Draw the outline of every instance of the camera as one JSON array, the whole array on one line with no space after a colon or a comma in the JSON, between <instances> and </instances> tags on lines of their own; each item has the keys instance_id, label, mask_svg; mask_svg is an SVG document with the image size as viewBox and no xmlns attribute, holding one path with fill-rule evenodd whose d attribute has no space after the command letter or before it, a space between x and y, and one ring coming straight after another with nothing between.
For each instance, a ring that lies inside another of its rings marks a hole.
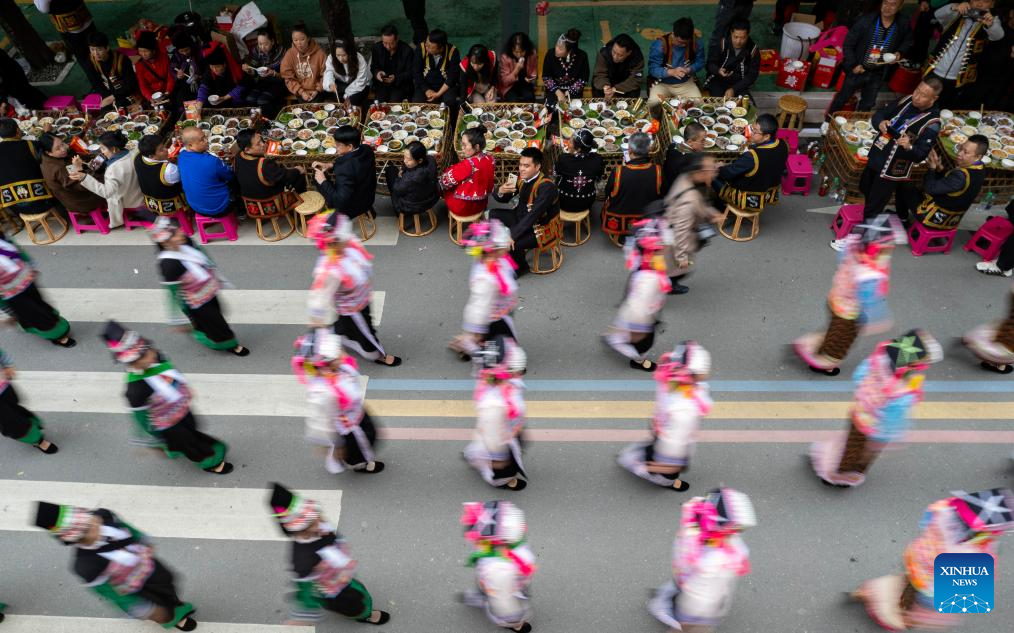
<instances>
[{"instance_id":1,"label":"camera","mask_svg":"<svg viewBox=\"0 0 1014 633\"><path fill-rule=\"evenodd\" d=\"M981 21L988 11L977 9L970 9L966 12L965 17L978 21Z\"/></svg>"}]
</instances>

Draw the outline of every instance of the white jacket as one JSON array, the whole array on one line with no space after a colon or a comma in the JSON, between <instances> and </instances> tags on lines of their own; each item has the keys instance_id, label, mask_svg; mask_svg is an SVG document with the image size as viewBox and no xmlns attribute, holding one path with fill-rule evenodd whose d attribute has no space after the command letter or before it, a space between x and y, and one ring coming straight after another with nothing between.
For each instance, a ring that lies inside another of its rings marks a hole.
<instances>
[{"instance_id":1,"label":"white jacket","mask_svg":"<svg viewBox=\"0 0 1014 633\"><path fill-rule=\"evenodd\" d=\"M347 65L336 73L333 53L327 57L322 83L323 90L330 93L335 92L336 80L348 84L342 99L357 94L368 88L371 78L370 65L361 54L357 52L358 72L357 76L353 79L348 76Z\"/></svg>"},{"instance_id":2,"label":"white jacket","mask_svg":"<svg viewBox=\"0 0 1014 633\"><path fill-rule=\"evenodd\" d=\"M507 287L507 293L502 292L497 277L487 269L486 264L480 260L474 262L470 271L469 282L470 295L463 312L463 330L470 333L487 334L490 324L508 315L517 303L517 283L514 271L506 256L500 258L496 263Z\"/></svg>"},{"instance_id":3,"label":"white jacket","mask_svg":"<svg viewBox=\"0 0 1014 633\"><path fill-rule=\"evenodd\" d=\"M134 161L137 155L137 150L131 150L127 155L108 165L105 171L102 182L90 175L86 176L81 183L86 189L107 200L108 213L110 218L110 227L117 227L123 224L124 208L146 208L144 197L140 189L138 180L134 166Z\"/></svg>"},{"instance_id":4,"label":"white jacket","mask_svg":"<svg viewBox=\"0 0 1014 633\"><path fill-rule=\"evenodd\" d=\"M666 300L667 295L661 284L663 275L657 271L649 270L638 270L629 279L626 297L621 305L614 325L626 331L641 332L650 332L654 330L657 318Z\"/></svg>"}]
</instances>

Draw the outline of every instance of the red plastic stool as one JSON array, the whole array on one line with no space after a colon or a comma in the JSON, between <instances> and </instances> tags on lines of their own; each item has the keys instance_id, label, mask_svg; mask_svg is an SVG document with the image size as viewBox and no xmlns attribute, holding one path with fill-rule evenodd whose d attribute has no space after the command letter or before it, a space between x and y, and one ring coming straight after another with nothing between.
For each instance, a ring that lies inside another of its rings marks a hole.
<instances>
[{"instance_id":1,"label":"red plastic stool","mask_svg":"<svg viewBox=\"0 0 1014 633\"><path fill-rule=\"evenodd\" d=\"M79 109L78 104L74 96L68 95L62 95L58 96L51 96L44 102L43 107L44 110L52 110Z\"/></svg>"},{"instance_id":2,"label":"red plastic stool","mask_svg":"<svg viewBox=\"0 0 1014 633\"><path fill-rule=\"evenodd\" d=\"M996 259L1005 242L1014 232L1014 225L1005 218L996 216L988 219L964 246L964 250L974 252L982 256L984 261L991 261Z\"/></svg>"},{"instance_id":3,"label":"red plastic stool","mask_svg":"<svg viewBox=\"0 0 1014 633\"><path fill-rule=\"evenodd\" d=\"M141 217L135 217L135 213L144 213L144 215L150 215L150 211L147 206L134 208L125 208L123 217L124 221L124 227L128 232L134 228L139 228L148 229L152 227L153 222L139 218Z\"/></svg>"},{"instance_id":4,"label":"red plastic stool","mask_svg":"<svg viewBox=\"0 0 1014 633\"><path fill-rule=\"evenodd\" d=\"M228 213L221 216L213 217L195 214L198 231L203 244L207 244L209 240L223 238L233 241L238 240L238 222L234 214ZM222 228L219 232L208 231L208 227L217 224L221 224Z\"/></svg>"},{"instance_id":5,"label":"red plastic stool","mask_svg":"<svg viewBox=\"0 0 1014 633\"><path fill-rule=\"evenodd\" d=\"M69 211L69 217L77 235L87 231L97 231L104 235L110 233L109 221L105 207L101 207L87 212L79 212Z\"/></svg>"},{"instance_id":6,"label":"red plastic stool","mask_svg":"<svg viewBox=\"0 0 1014 633\"><path fill-rule=\"evenodd\" d=\"M102 98L100 94L93 93L86 96L81 102L81 106L84 111L87 112L101 109L101 104Z\"/></svg>"},{"instance_id":7,"label":"red plastic stool","mask_svg":"<svg viewBox=\"0 0 1014 633\"><path fill-rule=\"evenodd\" d=\"M787 195L794 193L802 193L805 195L809 195L811 188L812 168L812 164L810 160L806 155L800 154L790 154L786 162L786 174L782 179L782 194Z\"/></svg>"},{"instance_id":8,"label":"red plastic stool","mask_svg":"<svg viewBox=\"0 0 1014 633\"><path fill-rule=\"evenodd\" d=\"M173 218L177 223L181 229L188 237L193 236L194 230L190 216L186 210L180 210L167 216Z\"/></svg>"},{"instance_id":9,"label":"red plastic stool","mask_svg":"<svg viewBox=\"0 0 1014 633\"><path fill-rule=\"evenodd\" d=\"M796 154L798 150L799 140L799 130L781 128L776 131L776 138L785 141L789 148L791 154Z\"/></svg>"},{"instance_id":10,"label":"red plastic stool","mask_svg":"<svg viewBox=\"0 0 1014 633\"><path fill-rule=\"evenodd\" d=\"M858 204L848 204L840 207L836 216L830 227L834 232L836 239L842 239L849 234L854 226L863 222L864 218L864 205Z\"/></svg>"},{"instance_id":11,"label":"red plastic stool","mask_svg":"<svg viewBox=\"0 0 1014 633\"><path fill-rule=\"evenodd\" d=\"M928 228L914 220L908 232L908 236L913 256L920 256L926 253L938 252L947 253L951 250L958 229L944 230L936 230Z\"/></svg>"}]
</instances>

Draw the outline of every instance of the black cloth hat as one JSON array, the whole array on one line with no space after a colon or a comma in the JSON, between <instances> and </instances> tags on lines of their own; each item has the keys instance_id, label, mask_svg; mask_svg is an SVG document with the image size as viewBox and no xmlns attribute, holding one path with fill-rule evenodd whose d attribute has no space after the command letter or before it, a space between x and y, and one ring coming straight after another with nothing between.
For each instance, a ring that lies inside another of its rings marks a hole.
<instances>
[{"instance_id":1,"label":"black cloth hat","mask_svg":"<svg viewBox=\"0 0 1014 633\"><path fill-rule=\"evenodd\" d=\"M177 32L172 38L172 44L176 49L193 48L194 44L193 40L190 35L185 32Z\"/></svg>"},{"instance_id":2,"label":"black cloth hat","mask_svg":"<svg viewBox=\"0 0 1014 633\"><path fill-rule=\"evenodd\" d=\"M109 38L105 33L99 32L94 32L88 35L87 42L89 46L100 47L109 47Z\"/></svg>"},{"instance_id":3,"label":"black cloth hat","mask_svg":"<svg viewBox=\"0 0 1014 633\"><path fill-rule=\"evenodd\" d=\"M221 47L216 47L204 58L206 63L210 65L224 65L228 62L224 51Z\"/></svg>"},{"instance_id":4,"label":"black cloth hat","mask_svg":"<svg viewBox=\"0 0 1014 633\"><path fill-rule=\"evenodd\" d=\"M153 51L158 50L158 41L154 33L150 31L142 31L137 37L135 46L138 48L142 48Z\"/></svg>"},{"instance_id":5,"label":"black cloth hat","mask_svg":"<svg viewBox=\"0 0 1014 633\"><path fill-rule=\"evenodd\" d=\"M61 506L56 504L40 501L37 505L37 512L35 522L35 526L45 529L50 530L57 526L61 511Z\"/></svg>"}]
</instances>

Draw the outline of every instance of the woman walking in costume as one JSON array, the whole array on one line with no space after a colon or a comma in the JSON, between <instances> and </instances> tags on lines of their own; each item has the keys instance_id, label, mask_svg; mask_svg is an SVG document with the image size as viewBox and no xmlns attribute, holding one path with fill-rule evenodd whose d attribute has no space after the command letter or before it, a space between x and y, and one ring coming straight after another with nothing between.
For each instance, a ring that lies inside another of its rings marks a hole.
<instances>
[{"instance_id":1,"label":"woman walking in costume","mask_svg":"<svg viewBox=\"0 0 1014 633\"><path fill-rule=\"evenodd\" d=\"M308 299L308 311L311 328L330 326L337 313L337 319L333 321L334 332L342 337L342 343L366 359L381 365L395 367L401 364L402 359L386 352L377 335L370 312L372 264L373 258L353 235L351 220L343 214L337 213L331 215L335 224L331 229L326 216L320 214L310 221L308 233L321 252L313 272L313 280Z\"/></svg>"},{"instance_id":2,"label":"woman walking in costume","mask_svg":"<svg viewBox=\"0 0 1014 633\"><path fill-rule=\"evenodd\" d=\"M386 464L375 459L376 428L363 403L364 396L356 361L342 351L342 338L324 327L310 332L296 340L292 365L298 380L307 387L312 413L307 417L305 435L308 442L326 449L325 469L334 474L341 473L347 468L359 473L374 474L382 471Z\"/></svg>"},{"instance_id":3,"label":"woman walking in costume","mask_svg":"<svg viewBox=\"0 0 1014 633\"><path fill-rule=\"evenodd\" d=\"M499 335L506 336L518 341L511 312L517 304L517 285L514 263L508 255L510 244L510 231L497 219L471 224L462 243L475 259L469 274L469 297L463 313L463 333L453 339L448 348L457 352L462 360L467 360L481 351L484 343Z\"/></svg>"},{"instance_id":4,"label":"woman walking in costume","mask_svg":"<svg viewBox=\"0 0 1014 633\"><path fill-rule=\"evenodd\" d=\"M933 502L925 511L920 522L922 533L906 546L903 558L904 572L872 579L865 582L849 596L863 603L868 614L877 624L888 631L923 630L941 630L957 626L961 618L962 604L949 604L945 601L950 595L934 596L935 559L940 554L971 554L986 553L997 558L997 537L1014 527L1014 493L1008 489L991 489L969 494L962 491L953 492L951 497Z\"/></svg>"},{"instance_id":5,"label":"woman walking in costume","mask_svg":"<svg viewBox=\"0 0 1014 633\"><path fill-rule=\"evenodd\" d=\"M682 631L686 633L708 633L715 630L729 610L738 578L751 573L749 550L740 535L742 531L756 525L756 515L750 499L743 493L730 488L712 490L706 497L694 497L682 505L680 527L673 544L672 555L673 578L658 589L648 604L648 610L659 621L671 627L671 632Z\"/></svg>"},{"instance_id":6,"label":"woman walking in costume","mask_svg":"<svg viewBox=\"0 0 1014 633\"><path fill-rule=\"evenodd\" d=\"M274 482L270 502L271 512L286 537L292 540L291 560L296 590L288 624L310 626L323 619L325 610L334 612L359 622L380 626L390 620L390 613L374 609L372 597L363 584L353 576L359 563L352 558L345 541L333 525L326 522L318 502L303 497Z\"/></svg>"},{"instance_id":7,"label":"woman walking in costume","mask_svg":"<svg viewBox=\"0 0 1014 633\"><path fill-rule=\"evenodd\" d=\"M898 338L880 343L871 356L861 363L852 376L856 386L849 430L834 440L813 443L810 454L814 471L825 484L841 487L855 487L865 482L865 472L888 443L901 440L911 425L908 412L922 399L924 374L929 365L943 359L939 343L923 330L912 330Z\"/></svg>"},{"instance_id":8,"label":"woman walking in costume","mask_svg":"<svg viewBox=\"0 0 1014 633\"><path fill-rule=\"evenodd\" d=\"M58 452L58 447L44 437L42 421L35 414L21 405L18 395L11 381L15 378L16 374L11 357L0 348L0 435L31 445L46 454L53 454Z\"/></svg>"},{"instance_id":9,"label":"woman walking in costume","mask_svg":"<svg viewBox=\"0 0 1014 633\"><path fill-rule=\"evenodd\" d=\"M695 341L683 341L673 352L663 355L654 376L656 381L655 411L652 426L653 440L648 443L632 443L618 457L618 463L633 474L657 485L670 488L680 492L687 490L690 485L679 476L688 468L690 458L694 450L700 418L708 414L713 406L706 380L710 372L711 355Z\"/></svg>"},{"instance_id":10,"label":"woman walking in costume","mask_svg":"<svg viewBox=\"0 0 1014 633\"><path fill-rule=\"evenodd\" d=\"M460 522L465 528L465 537L473 547L466 564L475 568L477 589L464 592L460 597L464 604L484 610L488 618L497 626L521 633L532 632L530 604L526 591L536 570L535 555L527 544L527 527L524 514L514 503L503 501L465 502Z\"/></svg>"},{"instance_id":11,"label":"woman walking in costume","mask_svg":"<svg viewBox=\"0 0 1014 633\"><path fill-rule=\"evenodd\" d=\"M1002 374L1008 374L1014 371L1014 285L1008 298L1010 306L1007 317L1002 321L980 325L964 335L963 342L975 356L980 359L980 366L984 369Z\"/></svg>"},{"instance_id":12,"label":"woman walking in costume","mask_svg":"<svg viewBox=\"0 0 1014 633\"><path fill-rule=\"evenodd\" d=\"M109 510L100 508L92 510L79 507L38 502L35 525L47 530L64 544L74 546L73 569L87 587L116 606L131 618L156 622L164 628L191 631L197 628L197 621L193 618L194 606L179 599L175 585L173 572L155 557L155 550L148 536L122 520Z\"/></svg>"},{"instance_id":13,"label":"woman walking in costume","mask_svg":"<svg viewBox=\"0 0 1014 633\"><path fill-rule=\"evenodd\" d=\"M163 216L158 218L149 232L158 249L158 265L164 286L169 290L171 311L181 310L192 326L194 338L208 348L219 351L228 351L237 356L243 357L250 353L249 349L240 344L223 315L218 296L220 289L231 286L219 273L216 265L202 249L194 244L186 234L168 218ZM181 323L183 319L175 319L173 323Z\"/></svg>"},{"instance_id":14,"label":"woman walking in costume","mask_svg":"<svg viewBox=\"0 0 1014 633\"><path fill-rule=\"evenodd\" d=\"M856 227L862 232L848 235L839 258L839 263L828 298L831 320L825 333L810 333L794 341L794 350L814 372L834 376L840 374L840 366L859 334L885 332L891 324L887 303L890 273L890 260L895 244L904 242L904 233L896 216L885 214L877 217L871 224Z\"/></svg>"},{"instance_id":15,"label":"woman walking in costume","mask_svg":"<svg viewBox=\"0 0 1014 633\"><path fill-rule=\"evenodd\" d=\"M658 365L644 356L653 344L661 310L672 287L665 271L665 263L660 253L672 243L670 230L661 220L649 219L635 223L635 238L626 242L626 269L631 272L627 285L624 298L613 324L604 339L609 346L629 359L631 368L652 372Z\"/></svg>"},{"instance_id":16,"label":"woman walking in costume","mask_svg":"<svg viewBox=\"0 0 1014 633\"><path fill-rule=\"evenodd\" d=\"M187 379L147 340L134 331L126 330L114 321L109 321L105 329L103 338L115 359L127 368L127 381L126 397L136 423L141 432L133 443L149 447L162 449L169 458L184 456L206 472L225 475L233 471L233 465L225 460L228 447L225 443L198 430L197 421L189 407L193 395Z\"/></svg>"},{"instance_id":17,"label":"woman walking in costume","mask_svg":"<svg viewBox=\"0 0 1014 633\"><path fill-rule=\"evenodd\" d=\"M464 448L464 457L480 474L485 482L495 487L517 491L523 490L527 485L527 475L524 470L520 440L525 424L524 384L521 377L525 371L526 357L523 349L512 340L501 335L486 343L486 349L474 357L479 367L475 391L473 396L477 415L477 422L473 441Z\"/></svg>"},{"instance_id":18,"label":"woman walking in costume","mask_svg":"<svg viewBox=\"0 0 1014 633\"><path fill-rule=\"evenodd\" d=\"M32 261L26 253L6 237L0 228L0 309L24 331L41 337L60 347L70 348L76 346L76 341L70 337L70 327L67 321L61 317L59 313L44 300L35 282L38 274L32 265Z\"/></svg>"}]
</instances>

